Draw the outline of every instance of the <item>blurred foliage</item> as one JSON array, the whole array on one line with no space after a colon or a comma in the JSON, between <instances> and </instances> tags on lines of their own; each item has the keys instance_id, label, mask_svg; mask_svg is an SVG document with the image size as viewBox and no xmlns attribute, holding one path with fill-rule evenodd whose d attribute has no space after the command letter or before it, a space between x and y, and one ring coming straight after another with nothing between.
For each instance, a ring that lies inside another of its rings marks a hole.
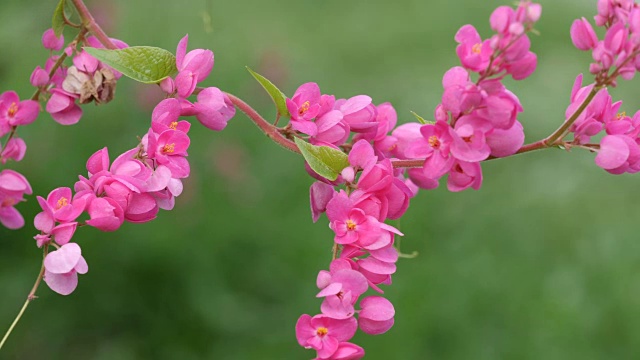
<instances>
[{"instance_id":1,"label":"blurred foliage","mask_svg":"<svg viewBox=\"0 0 640 360\"><path fill-rule=\"evenodd\" d=\"M126 224L119 232L107 234L85 227L75 235L91 268L73 295L63 298L43 286L0 356L5 359L304 359L315 355L297 345L293 330L298 315L320 311L314 282L318 270L328 267L332 237L325 218L312 225L308 208L308 188L312 181L305 173L301 157L275 146L240 113L223 133L212 133L195 123L189 157L193 171L174 211L161 213L156 221L142 225ZM485 180L481 190L452 194L444 187L418 195L401 223L403 252L419 251L417 259L401 259L393 285L385 290L397 311L395 328L377 338L360 334L353 340L367 349L367 359L633 359L640 353L640 257L637 227L639 197L637 176L610 176L593 164L593 153L550 150L484 163ZM191 48L210 48L216 53L216 65L207 83L241 96L270 118L276 113L269 98L246 71L245 64L271 79L289 96L302 82L317 81L324 92L346 97L369 94L377 102L392 101L403 122L414 121L410 110L429 117L441 96L441 75L457 62L453 37L460 25L473 22L485 37L489 35L488 16L503 1L343 0L240 0L236 1L96 0L87 3L109 34L133 45L149 45L174 50L180 37L189 32ZM157 89L122 79L114 102L99 108L88 106L79 125L64 128L43 114L36 123L19 131L29 147L25 161L10 166L26 174L37 194L44 195L57 186L72 186L90 154L107 145L113 157L134 146L149 126L151 110L159 95ZM592 17L596 1L542 0L544 13L532 42L540 60L537 74L523 82L507 82L524 104L523 122L529 141L539 140L561 123L575 75L586 71L590 55L573 49L568 34L572 20L581 16ZM38 41L49 23L56 1L2 0L0 6L0 90L16 89L23 98L31 94L28 77L35 66L44 64L47 54ZM17 313L39 269L40 253L33 242L34 228L29 224L19 232L0 229L0 330L4 332ZM612 94L626 101L623 107L630 114L640 107L637 82L623 82ZM37 203L32 197L19 208L28 220L37 213Z\"/></svg>"}]
</instances>

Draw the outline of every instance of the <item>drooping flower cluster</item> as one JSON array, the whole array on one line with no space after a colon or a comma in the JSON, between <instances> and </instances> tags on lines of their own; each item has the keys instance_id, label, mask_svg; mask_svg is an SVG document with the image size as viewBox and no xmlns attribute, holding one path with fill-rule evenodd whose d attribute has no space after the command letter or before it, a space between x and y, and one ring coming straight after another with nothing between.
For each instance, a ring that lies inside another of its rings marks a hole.
<instances>
[{"instance_id":1,"label":"drooping flower cluster","mask_svg":"<svg viewBox=\"0 0 640 360\"><path fill-rule=\"evenodd\" d=\"M636 70L640 70L640 6L632 0L599 0L597 8L598 13L594 18L597 26L606 28L606 33L603 40L599 40L593 28L587 19L583 18L575 20L571 27L570 34L574 45L579 49L585 51L591 50L594 61L590 66L590 72L595 75L598 82L615 86L617 75L626 80L632 79L635 75ZM612 68L615 72L611 73Z\"/></svg>"},{"instance_id":2,"label":"drooping flower cluster","mask_svg":"<svg viewBox=\"0 0 640 360\"><path fill-rule=\"evenodd\" d=\"M376 155L373 147L369 141L360 138L353 146L349 154L349 166L342 171L340 178L350 192L334 190L333 185L320 181L313 184L310 190L312 216L315 222L322 212L326 212L334 237L336 253L340 248L340 255L332 261L329 271L320 271L316 283L320 291L316 297L323 298L321 313L313 317L306 315L300 317L296 326L297 339L301 346L317 350L318 359L356 359L364 356L364 350L348 341L352 338L358 327L365 333L373 335L381 334L393 327L395 310L391 302L380 296L369 296L359 299L370 288L382 294L379 284L391 285L391 275L395 272L398 252L394 245L394 237L402 234L399 230L383 222L388 219L397 219L403 215L409 204L409 199L414 195L400 172L394 171L390 159ZM395 122L395 111L389 120ZM356 311L358 300L360 309Z\"/></svg>"},{"instance_id":3,"label":"drooping flower cluster","mask_svg":"<svg viewBox=\"0 0 640 360\"><path fill-rule=\"evenodd\" d=\"M116 231L124 222L141 223L153 220L160 209L171 210L174 206L176 197L180 195L183 189L182 179L189 177L190 167L186 158L188 154L190 123L179 117L199 115L208 121L213 117L225 124L235 113L235 109L226 105L226 96L216 88L208 88L200 92L207 94L201 111L195 114L193 109L199 107L200 100L194 105L184 98L168 98L160 102L154 109L150 128L138 147L125 152L111 162L106 147L93 154L86 163L88 177L80 176L74 187L75 195L69 187L53 190L46 199L38 197L42 212L37 215L34 221L35 226L40 232L35 238L39 247L51 245L60 248L49 253L45 259L45 280L51 289L63 295L72 293L77 285L77 274L83 274L89 271L78 244L70 242L78 226L85 225L94 227L103 231ZM209 74L213 64L213 53L208 50L197 49L185 54L186 36L178 47L178 69L183 58L196 62L188 67L192 73ZM86 220L81 222L76 219L86 212ZM219 113L211 115L212 102Z\"/></svg>"}]
</instances>

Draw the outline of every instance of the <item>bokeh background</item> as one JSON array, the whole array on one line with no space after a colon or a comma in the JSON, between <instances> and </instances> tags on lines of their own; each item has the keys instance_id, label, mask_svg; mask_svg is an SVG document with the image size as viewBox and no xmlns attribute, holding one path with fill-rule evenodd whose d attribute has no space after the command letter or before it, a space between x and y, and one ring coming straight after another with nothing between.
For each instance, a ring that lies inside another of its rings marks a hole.
<instances>
[{"instance_id":1,"label":"bokeh background","mask_svg":"<svg viewBox=\"0 0 640 360\"><path fill-rule=\"evenodd\" d=\"M293 328L300 314L319 312L315 283L316 272L329 266L332 235L324 218L312 225L307 192L312 180L304 171L302 159L270 142L240 113L222 133L212 133L195 123L189 157L193 171L173 212L161 212L157 220L143 225L125 224L118 232L107 234L85 227L75 235L91 268L71 297L59 296L43 286L1 353L1 359L311 359L315 354L297 345ZM549 150L483 164L485 179L482 190L451 194L443 187L416 196L401 223L403 252L419 252L417 259L401 259L392 285L385 294L396 306L396 325L387 334L375 337L358 334L353 341L365 347L368 359L631 359L640 357L640 243L637 230L640 196L637 176L611 176L595 166L592 153ZM153 45L173 50L184 33L190 33L190 48L210 48L216 53L216 65L207 83L241 96L270 118L274 112L270 101L245 70L246 64L275 81L290 96L301 82L317 81L324 92L343 97L369 93L376 102L392 101L402 122L412 121L411 109L429 118L441 95L441 75L457 62L453 37L460 25L473 22L485 38L490 32L487 19L494 8L510 1L338 0L204 0L183 2L163 0L87 1L108 33L133 45ZM113 157L135 145L149 126L151 108L158 99L157 88L120 80L115 101L103 107L87 106L80 124L68 128L58 125L44 113L36 123L19 131L30 147L24 162L9 165L28 176L36 194L44 195L57 186L72 186L90 154L107 145ZM525 82L507 82L524 104L523 122L529 143L547 135L561 123L575 75L586 70L590 55L573 49L568 34L572 19L595 14L595 1L541 0L544 10L532 48L539 56L538 72ZM23 98L31 95L28 78L35 65L43 65L48 53L40 46L40 36L48 26L56 1L2 0L0 10L0 91L15 89ZM0 228L0 330L4 333L22 305L39 268L40 254L31 237L36 234L30 219L39 211L33 196L18 208L27 217L27 226L18 232ZM633 114L640 106L638 79L611 91L616 98L625 100L624 110Z\"/></svg>"}]
</instances>

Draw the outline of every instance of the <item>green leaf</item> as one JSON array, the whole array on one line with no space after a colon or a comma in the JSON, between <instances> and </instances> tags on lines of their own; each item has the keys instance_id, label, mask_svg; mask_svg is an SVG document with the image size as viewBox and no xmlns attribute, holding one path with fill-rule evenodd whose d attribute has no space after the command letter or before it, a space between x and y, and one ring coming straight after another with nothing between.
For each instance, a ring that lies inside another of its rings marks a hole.
<instances>
[{"instance_id":1,"label":"green leaf","mask_svg":"<svg viewBox=\"0 0 640 360\"><path fill-rule=\"evenodd\" d=\"M336 180L341 171L349 165L347 154L339 150L330 147L322 146L315 146L297 137L294 140L308 164L316 173L325 178L332 181Z\"/></svg>"},{"instance_id":2,"label":"green leaf","mask_svg":"<svg viewBox=\"0 0 640 360\"><path fill-rule=\"evenodd\" d=\"M99 60L130 78L139 82L146 83L157 83L177 72L175 56L167 50L155 47L145 46L135 46L129 48L114 50L92 48L84 47L85 51Z\"/></svg>"},{"instance_id":3,"label":"green leaf","mask_svg":"<svg viewBox=\"0 0 640 360\"><path fill-rule=\"evenodd\" d=\"M56 36L59 37L62 33L65 26L65 0L60 0L55 8L52 20L52 28Z\"/></svg>"},{"instance_id":4,"label":"green leaf","mask_svg":"<svg viewBox=\"0 0 640 360\"><path fill-rule=\"evenodd\" d=\"M422 117L416 113L412 111L411 112L421 124L435 124L435 122L433 121L428 121L426 120Z\"/></svg>"},{"instance_id":5,"label":"green leaf","mask_svg":"<svg viewBox=\"0 0 640 360\"><path fill-rule=\"evenodd\" d=\"M290 115L286 105L286 97L283 92L278 89L273 83L264 77L254 71L248 67L246 67L253 77L258 81L271 97L275 104L279 115L286 117L290 117Z\"/></svg>"}]
</instances>

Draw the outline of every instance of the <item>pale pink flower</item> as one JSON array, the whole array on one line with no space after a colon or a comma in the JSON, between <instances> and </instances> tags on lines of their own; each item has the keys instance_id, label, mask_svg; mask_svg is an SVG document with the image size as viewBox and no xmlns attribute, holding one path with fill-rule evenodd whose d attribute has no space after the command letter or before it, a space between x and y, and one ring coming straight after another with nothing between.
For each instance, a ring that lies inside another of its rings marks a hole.
<instances>
[{"instance_id":1,"label":"pale pink flower","mask_svg":"<svg viewBox=\"0 0 640 360\"><path fill-rule=\"evenodd\" d=\"M74 291L78 283L78 274L86 274L88 271L88 266L85 260L82 256L80 247L75 243L69 243L60 247L60 249L50 252L44 260L45 271L44 276L44 280L52 290L62 295L69 295Z\"/></svg>"}]
</instances>

